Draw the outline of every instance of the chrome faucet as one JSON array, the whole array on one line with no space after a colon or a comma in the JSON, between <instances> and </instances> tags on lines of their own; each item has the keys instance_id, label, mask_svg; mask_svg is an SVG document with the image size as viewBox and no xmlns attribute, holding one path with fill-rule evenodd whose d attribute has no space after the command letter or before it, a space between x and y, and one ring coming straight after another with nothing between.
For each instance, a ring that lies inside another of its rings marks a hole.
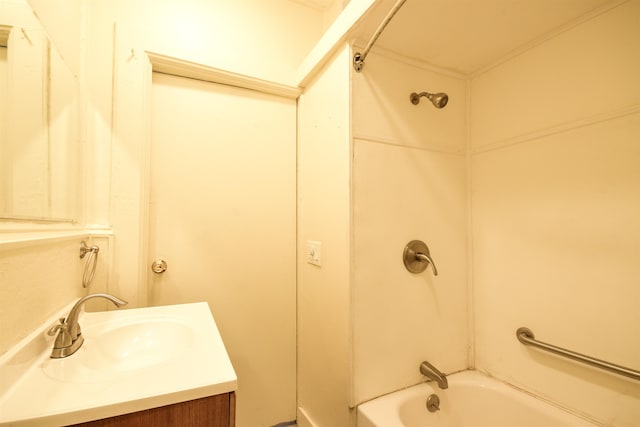
<instances>
[{"instance_id":1,"label":"chrome faucet","mask_svg":"<svg viewBox=\"0 0 640 427\"><path fill-rule=\"evenodd\" d=\"M73 307L66 319L61 317L60 323L54 326L48 331L48 335L52 336L57 333L57 335L50 358L62 358L67 357L73 354L82 346L84 339L81 333L81 329L78 320L81 308L86 301L90 299L99 297L104 298L112 302L119 308L129 303L111 295L103 293L96 293L87 295L79 299Z\"/></svg>"},{"instance_id":2,"label":"chrome faucet","mask_svg":"<svg viewBox=\"0 0 640 427\"><path fill-rule=\"evenodd\" d=\"M436 381L440 389L448 389L448 382L445 374L441 372L427 361L423 361L420 365L420 371L422 375L426 376L431 379Z\"/></svg>"}]
</instances>

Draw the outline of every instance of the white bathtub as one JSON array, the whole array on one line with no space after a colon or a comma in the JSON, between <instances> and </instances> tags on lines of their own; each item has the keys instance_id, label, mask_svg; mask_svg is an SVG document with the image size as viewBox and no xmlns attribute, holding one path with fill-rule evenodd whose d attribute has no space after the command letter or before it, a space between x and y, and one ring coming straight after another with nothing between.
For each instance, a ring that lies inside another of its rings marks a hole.
<instances>
[{"instance_id":1,"label":"white bathtub","mask_svg":"<svg viewBox=\"0 0 640 427\"><path fill-rule=\"evenodd\" d=\"M434 382L420 384L367 402L359 406L357 412L357 427L591 427L597 425L569 413L496 380L475 371L464 371L448 377L449 388L441 391ZM427 396L436 393L440 399L440 410L432 413L427 410L426 405Z\"/></svg>"}]
</instances>

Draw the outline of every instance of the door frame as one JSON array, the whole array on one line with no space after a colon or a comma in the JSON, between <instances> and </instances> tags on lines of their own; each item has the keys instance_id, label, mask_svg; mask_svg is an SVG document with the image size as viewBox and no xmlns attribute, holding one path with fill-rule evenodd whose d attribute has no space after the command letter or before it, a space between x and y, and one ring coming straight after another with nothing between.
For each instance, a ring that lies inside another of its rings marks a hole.
<instances>
[{"instance_id":1,"label":"door frame","mask_svg":"<svg viewBox=\"0 0 640 427\"><path fill-rule=\"evenodd\" d=\"M151 126L151 104L152 72L158 72L252 90L296 100L303 91L298 87L285 85L181 59L160 53L164 49L148 36L137 29L117 24L114 37L112 127L111 137L110 204L110 217L115 237L108 290L128 300L132 307L143 307L148 305L148 245L150 172Z\"/></svg>"}]
</instances>

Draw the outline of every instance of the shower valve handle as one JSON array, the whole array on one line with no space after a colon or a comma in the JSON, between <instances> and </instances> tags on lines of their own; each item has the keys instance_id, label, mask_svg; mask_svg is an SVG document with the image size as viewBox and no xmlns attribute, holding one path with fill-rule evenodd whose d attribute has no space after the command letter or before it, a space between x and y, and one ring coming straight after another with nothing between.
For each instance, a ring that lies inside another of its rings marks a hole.
<instances>
[{"instance_id":1,"label":"shower valve handle","mask_svg":"<svg viewBox=\"0 0 640 427\"><path fill-rule=\"evenodd\" d=\"M422 262L426 262L432 266L434 274L436 277L438 274L437 269L434 262L433 261L429 254L419 252L415 254L416 259L417 259Z\"/></svg>"},{"instance_id":2,"label":"shower valve handle","mask_svg":"<svg viewBox=\"0 0 640 427\"><path fill-rule=\"evenodd\" d=\"M409 272L416 274L424 272L429 265L432 266L434 275L437 276L438 272L434 262L430 254L429 248L427 246L424 242L417 240L411 240L405 247L403 253L403 261L405 266Z\"/></svg>"}]
</instances>

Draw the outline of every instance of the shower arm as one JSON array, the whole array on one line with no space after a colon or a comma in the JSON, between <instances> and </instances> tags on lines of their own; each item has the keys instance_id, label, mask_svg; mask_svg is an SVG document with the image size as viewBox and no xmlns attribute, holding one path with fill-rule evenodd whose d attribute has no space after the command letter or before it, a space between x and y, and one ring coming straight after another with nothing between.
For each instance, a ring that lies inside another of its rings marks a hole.
<instances>
[{"instance_id":1,"label":"shower arm","mask_svg":"<svg viewBox=\"0 0 640 427\"><path fill-rule=\"evenodd\" d=\"M410 95L410 101L415 105L419 104L419 102L421 97L427 97L432 94L427 92L415 93L415 92Z\"/></svg>"},{"instance_id":2,"label":"shower arm","mask_svg":"<svg viewBox=\"0 0 640 427\"><path fill-rule=\"evenodd\" d=\"M365 47L362 53L358 52L355 53L353 59L353 66L356 72L361 72L364 66L364 62L371 49L384 30L391 20L399 10L406 1L407 0L398 0L386 16L378 27L369 41Z\"/></svg>"}]
</instances>

